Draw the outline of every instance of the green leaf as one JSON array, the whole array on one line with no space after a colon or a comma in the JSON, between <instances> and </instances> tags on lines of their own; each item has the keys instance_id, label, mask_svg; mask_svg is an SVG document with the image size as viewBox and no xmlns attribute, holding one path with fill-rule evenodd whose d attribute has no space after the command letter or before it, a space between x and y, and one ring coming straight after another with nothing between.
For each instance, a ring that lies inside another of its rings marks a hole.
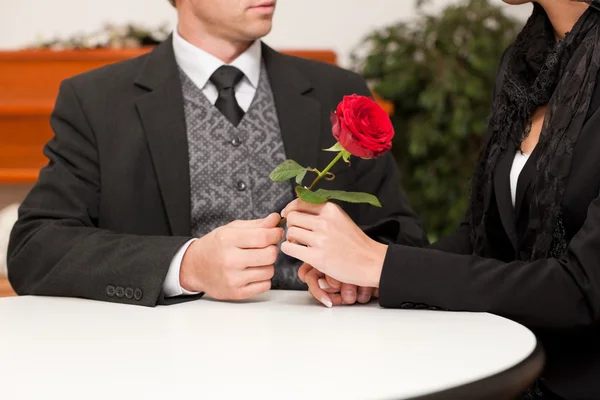
<instances>
[{"instance_id":1,"label":"green leaf","mask_svg":"<svg viewBox=\"0 0 600 400\"><path fill-rule=\"evenodd\" d=\"M327 201L332 199L352 203L366 203L372 205L376 207L381 207L381 203L376 196L367 193L357 192L349 192L333 190L328 190L320 189L315 192L316 195L325 198Z\"/></svg>"},{"instance_id":2,"label":"green leaf","mask_svg":"<svg viewBox=\"0 0 600 400\"><path fill-rule=\"evenodd\" d=\"M336 152L345 151L345 150L339 142L335 142L337 143L331 147L327 149L324 149L324 151L332 152Z\"/></svg>"},{"instance_id":3,"label":"green leaf","mask_svg":"<svg viewBox=\"0 0 600 400\"><path fill-rule=\"evenodd\" d=\"M275 182L283 182L296 177L300 174L306 174L307 169L303 167L296 162L292 160L286 160L271 172L269 176L270 179Z\"/></svg>"},{"instance_id":4,"label":"green leaf","mask_svg":"<svg viewBox=\"0 0 600 400\"><path fill-rule=\"evenodd\" d=\"M307 172L307 169L303 169L305 170L301 172L296 176L296 182L298 185L302 185L303 180Z\"/></svg>"},{"instance_id":5,"label":"green leaf","mask_svg":"<svg viewBox=\"0 0 600 400\"><path fill-rule=\"evenodd\" d=\"M349 161L352 154L349 152L345 150L343 150L343 160L347 163L349 164L351 162Z\"/></svg>"},{"instance_id":6,"label":"green leaf","mask_svg":"<svg viewBox=\"0 0 600 400\"><path fill-rule=\"evenodd\" d=\"M297 186L295 189L297 194L299 198L309 203L316 204L322 204L327 202L327 198L324 197L301 186Z\"/></svg>"}]
</instances>

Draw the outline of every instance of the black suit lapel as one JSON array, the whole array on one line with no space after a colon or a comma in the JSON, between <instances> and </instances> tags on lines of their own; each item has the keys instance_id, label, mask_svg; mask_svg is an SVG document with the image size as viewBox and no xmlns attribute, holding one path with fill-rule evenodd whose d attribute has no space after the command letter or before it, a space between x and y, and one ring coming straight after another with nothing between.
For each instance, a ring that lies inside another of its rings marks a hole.
<instances>
[{"instance_id":1,"label":"black suit lapel","mask_svg":"<svg viewBox=\"0 0 600 400\"><path fill-rule=\"evenodd\" d=\"M505 230L515 250L517 249L517 238L514 213L510 189L510 173L514 158L515 152L511 147L509 150L505 151L500 157L494 173L494 189L499 213Z\"/></svg>"},{"instance_id":2,"label":"black suit lapel","mask_svg":"<svg viewBox=\"0 0 600 400\"><path fill-rule=\"evenodd\" d=\"M292 159L304 166L317 168L320 146L319 135L321 131L321 106L319 102L306 95L314 89L311 83L300 72L288 57L277 52L263 44L262 54L273 94L287 158Z\"/></svg>"},{"instance_id":3,"label":"black suit lapel","mask_svg":"<svg viewBox=\"0 0 600 400\"><path fill-rule=\"evenodd\" d=\"M187 139L182 90L177 67L172 47L172 41L171 37L153 51L148 57L136 81L137 85L150 91L138 99L136 104L148 142L163 200L172 233L176 236L190 236L190 186L188 144Z\"/></svg>"}]
</instances>

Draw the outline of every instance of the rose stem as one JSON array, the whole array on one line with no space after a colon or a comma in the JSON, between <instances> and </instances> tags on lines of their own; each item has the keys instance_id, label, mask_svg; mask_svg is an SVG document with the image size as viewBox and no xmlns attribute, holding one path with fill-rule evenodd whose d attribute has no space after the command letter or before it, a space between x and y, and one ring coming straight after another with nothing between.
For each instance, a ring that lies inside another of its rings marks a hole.
<instances>
[{"instance_id":1,"label":"rose stem","mask_svg":"<svg viewBox=\"0 0 600 400\"><path fill-rule=\"evenodd\" d=\"M343 157L343 151L340 151L338 154L323 171L320 172L308 189L308 190L312 190L321 179L323 179L334 165ZM278 227L282 227L286 222L286 218L282 218L277 226Z\"/></svg>"},{"instance_id":2,"label":"rose stem","mask_svg":"<svg viewBox=\"0 0 600 400\"><path fill-rule=\"evenodd\" d=\"M324 170L320 172L308 189L308 190L312 190L321 179L326 176L326 175L335 164L341 159L343 155L343 151L340 151L338 154Z\"/></svg>"}]
</instances>

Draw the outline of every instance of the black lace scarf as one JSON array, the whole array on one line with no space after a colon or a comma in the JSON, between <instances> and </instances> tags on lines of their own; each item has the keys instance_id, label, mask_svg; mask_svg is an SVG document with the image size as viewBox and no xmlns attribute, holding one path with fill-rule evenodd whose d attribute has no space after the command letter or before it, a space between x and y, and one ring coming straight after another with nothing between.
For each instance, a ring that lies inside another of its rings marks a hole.
<instances>
[{"instance_id":1,"label":"black lace scarf","mask_svg":"<svg viewBox=\"0 0 600 400\"><path fill-rule=\"evenodd\" d=\"M529 133L532 113L541 106L548 105L548 109L538 144L536 168L538 172L532 184L533 192L529 224L525 239L530 239L534 246L530 249L529 260L536 260L560 255L567 247L560 219L560 206L570 170L574 145L583 126L595 87L597 74L600 68L600 0L585 1L591 5L570 32L560 41L556 40L554 30L544 9L536 3L532 15L505 57L506 61L501 87L497 87L489 129L489 136L478 159L473 178L470 212L471 239L475 254L489 257L489 242L486 236L486 203L492 195L492 178L499 156L511 146L518 148Z\"/></svg>"}]
</instances>

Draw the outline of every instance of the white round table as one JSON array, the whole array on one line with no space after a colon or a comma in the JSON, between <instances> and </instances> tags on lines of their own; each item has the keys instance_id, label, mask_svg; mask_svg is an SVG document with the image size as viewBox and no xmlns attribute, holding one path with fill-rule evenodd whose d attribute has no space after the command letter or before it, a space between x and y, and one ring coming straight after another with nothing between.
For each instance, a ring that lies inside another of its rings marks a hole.
<instances>
[{"instance_id":1,"label":"white round table","mask_svg":"<svg viewBox=\"0 0 600 400\"><path fill-rule=\"evenodd\" d=\"M506 319L487 314L438 312L422 310L385 310L375 304L327 309L319 305L305 292L272 291L247 302L219 302L207 299L166 307L148 308L67 298L25 297L0 299L0 397L4 399L255 399L462 399L514 395L532 382L541 370L544 358L534 335L527 329Z\"/></svg>"}]
</instances>

